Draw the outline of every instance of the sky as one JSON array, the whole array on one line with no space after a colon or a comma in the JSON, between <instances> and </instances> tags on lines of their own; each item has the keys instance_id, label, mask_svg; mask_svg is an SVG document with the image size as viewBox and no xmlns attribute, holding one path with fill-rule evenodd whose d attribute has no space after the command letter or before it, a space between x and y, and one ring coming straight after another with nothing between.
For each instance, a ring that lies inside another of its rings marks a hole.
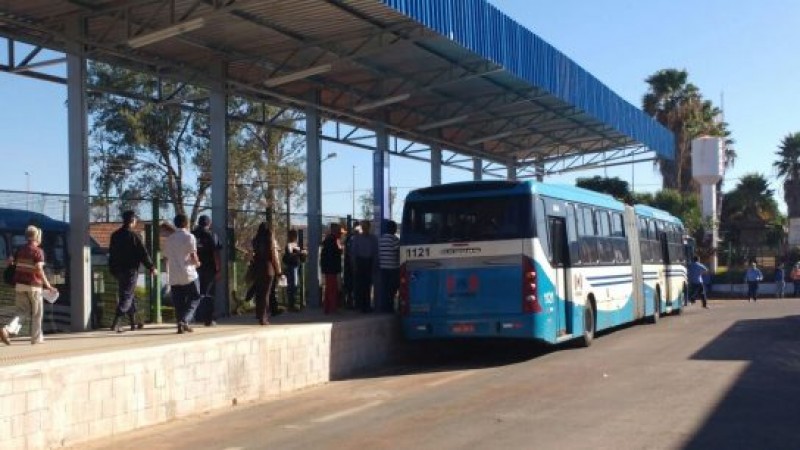
<instances>
[{"instance_id":1,"label":"sky","mask_svg":"<svg viewBox=\"0 0 800 450\"><path fill-rule=\"evenodd\" d=\"M647 88L645 78L663 68L685 69L703 94L723 108L738 154L735 166L725 174L724 190L731 190L745 173L760 173L769 180L781 210L786 211L781 183L772 167L779 144L787 134L800 131L800 120L795 112L800 100L800 58L796 57L800 44L800 2L793 0L766 0L759 2L734 2L718 0L626 0L534 2L527 0L490 0L496 7L567 55L630 103L638 107ZM0 190L68 193L66 98L65 86L0 72L0 161ZM357 199L371 187L372 152L324 142L321 155L337 154L322 163L323 215L345 215L352 212L353 192ZM561 176L548 177L545 181L573 183L576 177L616 176L632 184L634 191L655 191L661 187L660 177L650 162L611 168L582 171ZM391 157L390 182L401 198L411 189L430 184L428 164L397 157ZM473 179L470 172L443 168L443 182ZM1 45L0 56L5 61L5 45Z\"/></svg>"}]
</instances>

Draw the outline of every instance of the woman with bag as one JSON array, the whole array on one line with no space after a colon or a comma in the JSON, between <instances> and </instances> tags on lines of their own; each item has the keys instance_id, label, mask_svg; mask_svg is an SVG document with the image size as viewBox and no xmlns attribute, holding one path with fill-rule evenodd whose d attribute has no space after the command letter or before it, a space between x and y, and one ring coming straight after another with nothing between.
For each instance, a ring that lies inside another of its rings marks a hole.
<instances>
[{"instance_id":1,"label":"woman with bag","mask_svg":"<svg viewBox=\"0 0 800 450\"><path fill-rule=\"evenodd\" d=\"M6 325L0 329L0 341L10 346L9 336L18 334L21 328L20 319L30 318L31 326L31 344L40 344L44 342L42 329L43 309L43 290L55 295L58 291L50 284L44 272L45 256L40 247L42 233L40 229L34 226L28 226L25 232L27 244L16 251L13 263L16 267L14 275L15 289L15 299L18 314Z\"/></svg>"},{"instance_id":2,"label":"woman with bag","mask_svg":"<svg viewBox=\"0 0 800 450\"><path fill-rule=\"evenodd\" d=\"M269 325L269 320L268 297L272 295L274 283L282 275L281 270L281 266L278 254L277 244L274 239L273 233L266 222L262 222L259 226L257 233L252 242L253 248L253 282L255 290L256 310L256 316L260 325ZM273 314L276 308L272 305Z\"/></svg>"}]
</instances>

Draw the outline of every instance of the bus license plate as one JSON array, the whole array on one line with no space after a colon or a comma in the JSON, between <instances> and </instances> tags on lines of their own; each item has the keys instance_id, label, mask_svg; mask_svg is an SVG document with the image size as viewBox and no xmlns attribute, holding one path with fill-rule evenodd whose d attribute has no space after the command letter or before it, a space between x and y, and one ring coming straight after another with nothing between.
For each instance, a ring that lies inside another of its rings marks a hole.
<instances>
[{"instance_id":1,"label":"bus license plate","mask_svg":"<svg viewBox=\"0 0 800 450\"><path fill-rule=\"evenodd\" d=\"M452 332L455 333L473 333L475 330L475 325L470 323L466 323L464 324L456 324L452 325Z\"/></svg>"}]
</instances>

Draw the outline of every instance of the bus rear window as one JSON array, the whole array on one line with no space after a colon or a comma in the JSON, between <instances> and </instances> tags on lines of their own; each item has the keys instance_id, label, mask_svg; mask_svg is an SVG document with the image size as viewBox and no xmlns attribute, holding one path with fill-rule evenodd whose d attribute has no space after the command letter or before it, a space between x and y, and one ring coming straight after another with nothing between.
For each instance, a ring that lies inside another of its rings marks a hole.
<instances>
[{"instance_id":1,"label":"bus rear window","mask_svg":"<svg viewBox=\"0 0 800 450\"><path fill-rule=\"evenodd\" d=\"M483 197L467 199L450 199L410 202L405 205L401 238L402 243L410 245L468 241L478 241L512 239L532 237L534 233L531 223L531 197L515 196L513 197Z\"/></svg>"}]
</instances>

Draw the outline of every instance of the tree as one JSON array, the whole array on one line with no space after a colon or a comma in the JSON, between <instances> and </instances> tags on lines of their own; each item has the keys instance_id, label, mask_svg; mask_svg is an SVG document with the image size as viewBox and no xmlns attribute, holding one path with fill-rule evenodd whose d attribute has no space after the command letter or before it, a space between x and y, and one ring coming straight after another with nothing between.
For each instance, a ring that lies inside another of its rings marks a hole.
<instances>
[{"instance_id":1,"label":"tree","mask_svg":"<svg viewBox=\"0 0 800 450\"><path fill-rule=\"evenodd\" d=\"M724 232L725 237L734 245L757 246L776 243L765 239L771 235L775 238L773 229L776 225L780 226L782 219L773 195L775 190L769 188L769 183L762 174L752 173L742 177L735 188L724 195L721 214L721 228Z\"/></svg>"},{"instance_id":2,"label":"tree","mask_svg":"<svg viewBox=\"0 0 800 450\"><path fill-rule=\"evenodd\" d=\"M664 69L657 72L646 79L649 87L642 101L643 109L673 133L675 137L674 161L659 159L657 163L662 177L663 188L675 189L683 193L695 192L691 170L691 141L698 136L717 136L725 139L724 165L728 168L735 163L736 153L732 146L734 142L730 137L727 123L721 120L722 113L711 101L704 99L697 87L688 82L688 73L684 70Z\"/></svg>"},{"instance_id":3,"label":"tree","mask_svg":"<svg viewBox=\"0 0 800 450\"><path fill-rule=\"evenodd\" d=\"M370 190L359 197L362 218L369 220L373 219L374 213L374 208L373 210L374 200L373 191ZM396 188L390 188L389 195L389 199L390 217L393 218L396 212L395 206L397 197Z\"/></svg>"},{"instance_id":4,"label":"tree","mask_svg":"<svg viewBox=\"0 0 800 450\"><path fill-rule=\"evenodd\" d=\"M607 177L595 176L591 178L578 178L576 181L576 186L597 192L606 193L621 201L628 203L632 203L633 199L633 195L629 188L629 183L617 177L609 178Z\"/></svg>"},{"instance_id":5,"label":"tree","mask_svg":"<svg viewBox=\"0 0 800 450\"><path fill-rule=\"evenodd\" d=\"M285 130L294 127L294 123L298 118L298 112L280 109L260 102L253 102L242 99L232 99L229 108L235 115L235 119L230 121L228 125L238 124L235 129L229 129L229 175L233 188L229 190L228 204L236 206L229 221L235 228L236 248L243 253L250 252L250 239L261 221L267 220L271 222L276 236L284 236L288 226L285 213L288 205L298 206L305 196L302 187L305 182L305 141L301 135L291 133Z\"/></svg>"},{"instance_id":6,"label":"tree","mask_svg":"<svg viewBox=\"0 0 800 450\"><path fill-rule=\"evenodd\" d=\"M182 96L197 95L203 92L198 88L158 79L148 75L93 61L88 68L88 84L90 89L95 88L100 92L89 96L88 105L94 129L91 158L94 162L103 161L93 174L95 184L107 197L112 188L118 196L133 192L150 197L159 197L172 204L176 213L188 214L194 223L210 187L210 146L208 138L208 116L193 109L186 109L177 104L156 102L160 92L172 92ZM185 210L190 206L190 214Z\"/></svg>"},{"instance_id":7,"label":"tree","mask_svg":"<svg viewBox=\"0 0 800 450\"><path fill-rule=\"evenodd\" d=\"M796 218L800 217L800 132L796 132L783 138L777 154L780 159L772 164L777 171L778 177L783 179L784 195L784 199L787 205L788 218Z\"/></svg>"}]
</instances>

